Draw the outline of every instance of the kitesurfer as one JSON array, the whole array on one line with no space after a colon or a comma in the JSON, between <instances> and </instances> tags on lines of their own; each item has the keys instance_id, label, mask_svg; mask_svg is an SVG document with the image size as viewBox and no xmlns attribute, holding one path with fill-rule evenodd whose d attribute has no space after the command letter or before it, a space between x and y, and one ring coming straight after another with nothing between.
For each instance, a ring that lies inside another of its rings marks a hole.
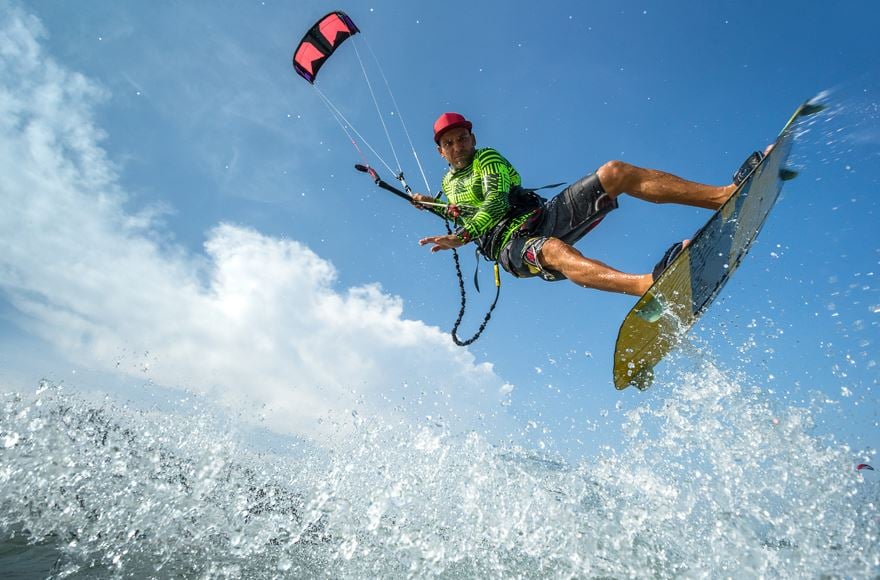
<instances>
[{"instance_id":1,"label":"kitesurfer","mask_svg":"<svg viewBox=\"0 0 880 580\"><path fill-rule=\"evenodd\" d=\"M419 241L420 245L430 245L432 252L460 247L474 240L485 257L499 262L504 269L516 277L539 277L549 281L568 279L582 287L641 296L648 290L654 279L675 257L688 242L679 242L671 247L650 274L628 274L597 260L586 257L572 246L618 206L617 197L623 193L652 203L676 203L716 210L733 194L737 186L764 156L757 152L748 158L729 186L711 186L689 181L665 172L638 167L618 160L610 161L566 188L546 203L535 192L522 189L520 176L512 164L493 148L477 148L471 122L459 113L446 112L434 123L434 139L439 153L451 167L442 180L441 188L450 205L438 210L435 198L420 193L412 196L415 205L441 214L459 226L453 234L426 237Z\"/></svg>"}]
</instances>

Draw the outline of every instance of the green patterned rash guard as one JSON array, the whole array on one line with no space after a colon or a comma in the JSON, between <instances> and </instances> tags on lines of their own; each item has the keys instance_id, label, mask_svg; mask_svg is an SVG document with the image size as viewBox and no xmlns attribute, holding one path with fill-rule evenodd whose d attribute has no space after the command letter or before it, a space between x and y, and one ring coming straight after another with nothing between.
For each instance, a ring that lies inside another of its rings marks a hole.
<instances>
[{"instance_id":1,"label":"green patterned rash guard","mask_svg":"<svg viewBox=\"0 0 880 580\"><path fill-rule=\"evenodd\" d=\"M460 235L467 231L467 239L474 240L493 234L493 230L503 221L510 209L509 194L513 186L521 186L521 178L514 166L495 150L491 148L476 149L472 163L467 167L456 171L451 169L443 178L441 188L449 203L458 207L460 211L459 216L454 217L444 210L438 211L442 216L453 221L460 229ZM531 216L530 212L513 220L505 229L499 250L507 243L513 233ZM498 259L496 255L487 257L491 259Z\"/></svg>"}]
</instances>

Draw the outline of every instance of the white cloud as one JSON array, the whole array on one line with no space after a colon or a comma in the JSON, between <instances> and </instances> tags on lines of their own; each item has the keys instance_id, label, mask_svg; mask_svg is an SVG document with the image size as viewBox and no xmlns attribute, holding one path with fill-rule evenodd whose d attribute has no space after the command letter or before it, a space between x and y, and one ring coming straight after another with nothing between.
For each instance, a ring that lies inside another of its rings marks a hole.
<instances>
[{"instance_id":1,"label":"white cloud","mask_svg":"<svg viewBox=\"0 0 880 580\"><path fill-rule=\"evenodd\" d=\"M98 86L55 62L41 47L42 28L38 21L14 7L0 17L0 230L0 291L18 311L22 329L37 335L82 366L114 371L121 352L150 352L149 376L158 384L205 393L232 408L261 409L269 428L316 436L320 418L330 414L341 421L355 409L362 415L380 414L387 418L441 416L454 427L473 426L476 415L500 413L500 400L510 392L489 364L477 364L469 351L456 348L441 330L404 318L401 298L384 294L376 284L337 290L334 266L297 241L275 239L233 224L221 224L210 232L203 254L194 255L160 241L167 237L155 220L155 208L129 212L115 169L100 145L103 133L94 123L92 109L105 94ZM121 365L120 371L135 374L144 370Z\"/></svg>"}]
</instances>

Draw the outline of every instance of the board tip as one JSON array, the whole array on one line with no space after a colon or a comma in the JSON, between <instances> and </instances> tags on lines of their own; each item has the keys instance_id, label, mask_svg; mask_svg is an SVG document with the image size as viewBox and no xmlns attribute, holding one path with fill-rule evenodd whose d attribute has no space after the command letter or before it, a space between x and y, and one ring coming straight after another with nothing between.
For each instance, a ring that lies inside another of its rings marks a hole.
<instances>
[{"instance_id":1,"label":"board tip","mask_svg":"<svg viewBox=\"0 0 880 580\"><path fill-rule=\"evenodd\" d=\"M781 181L789 181L795 178L799 175L799 172L788 168L783 168L778 171Z\"/></svg>"},{"instance_id":2,"label":"board tip","mask_svg":"<svg viewBox=\"0 0 880 580\"><path fill-rule=\"evenodd\" d=\"M802 107L800 111L799 116L809 116L815 114L824 110L827 108L827 105L817 102L813 102L807 101Z\"/></svg>"}]
</instances>

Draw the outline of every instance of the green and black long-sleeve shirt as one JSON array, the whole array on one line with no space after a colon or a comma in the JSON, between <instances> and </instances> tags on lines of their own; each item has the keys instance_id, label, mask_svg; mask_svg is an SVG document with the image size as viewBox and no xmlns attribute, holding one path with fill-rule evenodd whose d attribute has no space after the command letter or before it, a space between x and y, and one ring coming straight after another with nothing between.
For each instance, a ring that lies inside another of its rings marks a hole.
<instances>
[{"instance_id":1,"label":"green and black long-sleeve shirt","mask_svg":"<svg viewBox=\"0 0 880 580\"><path fill-rule=\"evenodd\" d=\"M474 240L494 233L493 231L504 219L511 208L509 196L512 187L521 185L521 178L514 166L495 150L490 148L476 149L473 161L468 167L457 170L450 170L443 178L441 188L449 203L459 207L460 215L455 219L442 209L440 213L468 232L469 239ZM506 228L500 248L506 244L513 232L517 229L530 217L530 213L513 220ZM487 256L494 260L498 256Z\"/></svg>"}]
</instances>

